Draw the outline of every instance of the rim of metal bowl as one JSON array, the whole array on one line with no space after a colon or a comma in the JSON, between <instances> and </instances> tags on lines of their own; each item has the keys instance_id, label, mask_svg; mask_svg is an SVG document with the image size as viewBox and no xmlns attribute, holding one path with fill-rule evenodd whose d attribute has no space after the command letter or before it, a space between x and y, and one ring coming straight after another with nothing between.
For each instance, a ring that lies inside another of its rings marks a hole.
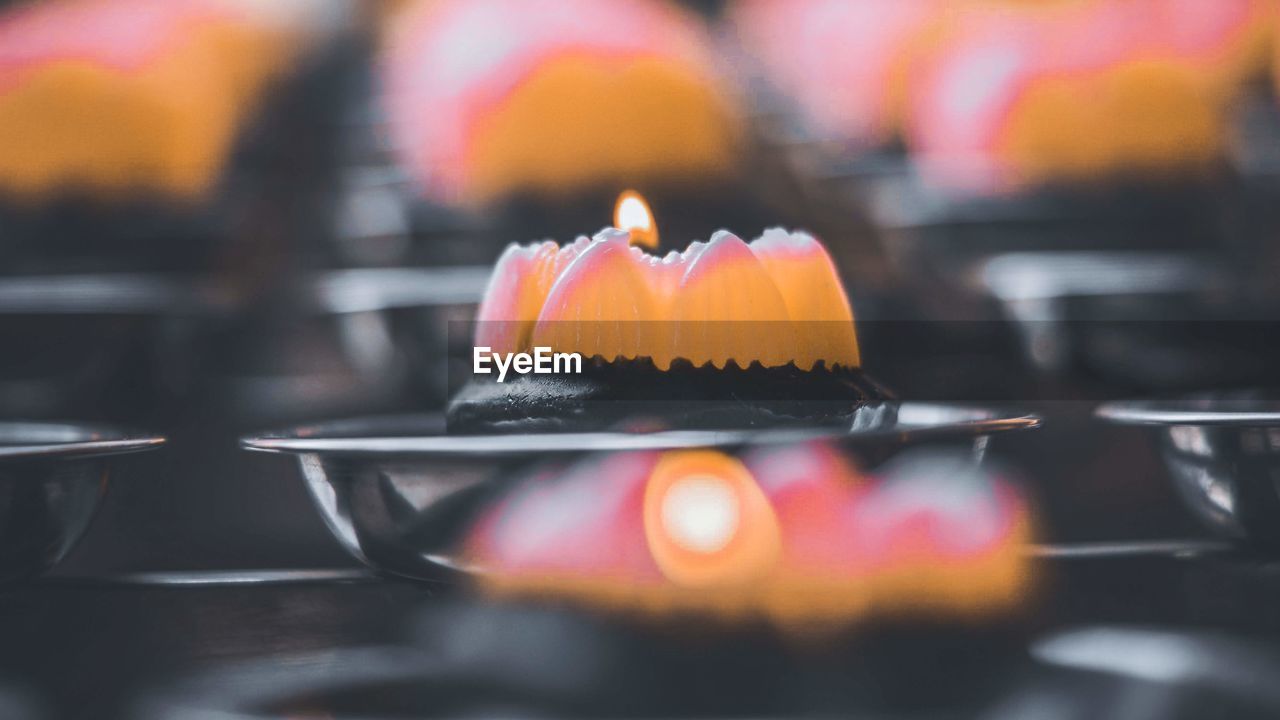
<instances>
[{"instance_id":1,"label":"rim of metal bowl","mask_svg":"<svg viewBox=\"0 0 1280 720\"><path fill-rule=\"evenodd\" d=\"M1123 425L1161 426L1187 425L1246 426L1263 426L1280 425L1280 399L1229 393L1198 395L1172 399L1129 400L1104 403L1095 409L1095 416L1108 422ZM1259 409L1249 409L1248 405L1256 405ZM1269 405L1272 409L1260 409Z\"/></svg>"},{"instance_id":2,"label":"rim of metal bowl","mask_svg":"<svg viewBox=\"0 0 1280 720\"><path fill-rule=\"evenodd\" d=\"M0 422L0 460L19 459L86 457L125 454L155 449L165 444L166 438L159 435L102 426L47 422Z\"/></svg>"},{"instance_id":3,"label":"rim of metal bowl","mask_svg":"<svg viewBox=\"0 0 1280 720\"><path fill-rule=\"evenodd\" d=\"M176 274L103 273L99 274L43 274L0 276L0 314L165 316L215 314L238 308L238 299L206 278ZM409 308L478 304L491 273L490 266L444 266L427 268L366 268L320 272L306 277L299 291L314 313L338 315Z\"/></svg>"},{"instance_id":4,"label":"rim of metal bowl","mask_svg":"<svg viewBox=\"0 0 1280 720\"><path fill-rule=\"evenodd\" d=\"M297 454L323 453L335 455L380 456L480 456L532 454L560 452L656 450L786 443L820 439L864 441L947 439L972 438L1039 427L1043 421L1036 414L959 405L904 403L900 408L898 421L889 427L869 429L847 429L836 427L804 427L769 429L689 430L642 433L609 432L490 435L445 435L442 415L383 416L317 424L241 438L242 448L252 451ZM403 431L405 427L418 428L418 434Z\"/></svg>"},{"instance_id":5,"label":"rim of metal bowl","mask_svg":"<svg viewBox=\"0 0 1280 720\"><path fill-rule=\"evenodd\" d=\"M215 287L198 277L173 274L102 273L98 274L51 274L0 276L0 314L173 316L218 313L228 308L229 300L221 295Z\"/></svg>"},{"instance_id":6,"label":"rim of metal bowl","mask_svg":"<svg viewBox=\"0 0 1280 720\"><path fill-rule=\"evenodd\" d=\"M321 313L338 315L412 308L479 304L492 271L491 266L442 266L425 268L364 268L330 271L317 274L308 281L306 291L313 308Z\"/></svg>"}]
</instances>

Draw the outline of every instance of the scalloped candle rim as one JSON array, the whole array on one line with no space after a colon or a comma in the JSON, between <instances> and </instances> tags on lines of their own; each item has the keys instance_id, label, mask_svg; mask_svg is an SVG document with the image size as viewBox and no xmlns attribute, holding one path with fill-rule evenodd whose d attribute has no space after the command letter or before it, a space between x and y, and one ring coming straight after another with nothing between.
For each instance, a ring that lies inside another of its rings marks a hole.
<instances>
[{"instance_id":1,"label":"scalloped candle rim","mask_svg":"<svg viewBox=\"0 0 1280 720\"><path fill-rule=\"evenodd\" d=\"M724 230L715 234L709 242L692 242L686 250L656 257L630 244L630 232L609 228L591 238L581 237L563 247L553 242L509 246L497 262L479 310L475 344L502 353L530 352L535 346L591 357L632 359L651 358L659 370L668 370L676 359L722 368L726 365L776 367L792 364L809 371L821 362L828 367L858 368L860 360L852 313L846 292L825 247L810 235L771 228L751 244Z\"/></svg>"}]
</instances>

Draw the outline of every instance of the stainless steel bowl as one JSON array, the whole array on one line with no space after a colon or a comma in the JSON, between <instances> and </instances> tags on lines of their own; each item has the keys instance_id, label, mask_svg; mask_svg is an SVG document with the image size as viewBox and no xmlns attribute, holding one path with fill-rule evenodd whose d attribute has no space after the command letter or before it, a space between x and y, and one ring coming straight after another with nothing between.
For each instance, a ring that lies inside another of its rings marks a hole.
<instances>
[{"instance_id":1,"label":"stainless steel bowl","mask_svg":"<svg viewBox=\"0 0 1280 720\"><path fill-rule=\"evenodd\" d=\"M1230 285L1219 261L1208 253L1143 251L1041 251L1003 253L981 261L969 279L973 290L998 301L1005 318L1016 326L1028 362L1043 374L1070 377L1100 371L1157 386L1197 380L1185 377L1187 366L1199 370L1207 363L1185 359L1197 351L1208 352L1197 320L1222 299ZM1143 372L1132 372L1114 357L1147 359ZM1162 363L1152 363L1148 354L1154 348L1170 359ZM1121 349L1103 353L1098 348L1111 348L1119 344ZM1183 322L1150 322L1154 320L1174 320ZM1164 369L1177 366L1182 373Z\"/></svg>"},{"instance_id":2,"label":"stainless steel bowl","mask_svg":"<svg viewBox=\"0 0 1280 720\"><path fill-rule=\"evenodd\" d=\"M228 368L219 368L216 388L221 401L229 404L236 416L264 423L296 422L301 419L334 415L417 411L442 406L448 386L450 322L471 322L491 271L486 265L424 268L391 268L330 271L302 277L282 294L274 314L255 317L234 340L244 348L228 355Z\"/></svg>"},{"instance_id":3,"label":"stainless steel bowl","mask_svg":"<svg viewBox=\"0 0 1280 720\"><path fill-rule=\"evenodd\" d=\"M0 347L23 349L0 355L0 416L10 419L48 419L71 417L118 422L149 422L151 413L166 399L185 389L192 359L197 356L190 342L207 323L231 310L231 298L213 284L194 276L111 273L84 275L29 275L0 277Z\"/></svg>"},{"instance_id":4,"label":"stainless steel bowl","mask_svg":"<svg viewBox=\"0 0 1280 720\"><path fill-rule=\"evenodd\" d=\"M162 437L85 426L39 423L0 423L0 583L30 578L53 566L70 550L83 534L107 488L111 456L154 449L165 443Z\"/></svg>"},{"instance_id":5,"label":"stainless steel bowl","mask_svg":"<svg viewBox=\"0 0 1280 720\"><path fill-rule=\"evenodd\" d=\"M311 426L242 439L247 450L295 454L312 497L328 527L351 554L372 567L397 574L428 579L440 578L442 569L460 567L449 555L477 510L496 493L537 466L562 463L588 452L719 448L732 453L750 446L824 439L836 441L871 466L905 447L926 442L963 443L980 458L992 434L1038 427L1040 419L1033 415L951 406L904 403L895 424L874 429L802 428L767 430L677 431L631 434L613 432L488 436L447 436L442 417L425 415L364 419Z\"/></svg>"},{"instance_id":6,"label":"stainless steel bowl","mask_svg":"<svg viewBox=\"0 0 1280 720\"><path fill-rule=\"evenodd\" d=\"M1170 400L1127 401L1104 404L1095 411L1098 417L1112 423L1150 427L1155 431L1159 448L1178 492L1190 510L1212 530L1228 537L1252 542L1273 550L1280 550L1280 396L1259 391L1246 391L1231 393L1205 394Z\"/></svg>"}]
</instances>

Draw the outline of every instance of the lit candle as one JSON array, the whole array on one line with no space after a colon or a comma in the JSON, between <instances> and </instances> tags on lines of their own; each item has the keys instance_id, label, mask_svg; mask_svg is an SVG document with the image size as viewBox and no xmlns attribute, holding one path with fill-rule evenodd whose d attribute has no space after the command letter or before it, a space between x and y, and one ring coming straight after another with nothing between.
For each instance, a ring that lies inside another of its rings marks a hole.
<instances>
[{"instance_id":1,"label":"lit candle","mask_svg":"<svg viewBox=\"0 0 1280 720\"><path fill-rule=\"evenodd\" d=\"M794 366L805 371L816 366L858 368L860 359L849 300L832 262L821 242L806 234L772 229L751 243L727 231L716 232L708 242L693 242L684 250L657 257L628 245L657 246L658 233L652 214L642 196L628 191L616 205L615 222L620 226L561 246L551 241L529 246L511 245L499 260L479 311L476 344L502 352L527 352L536 345L603 358L651 358L658 368L666 371L676 359L723 368L732 361L742 368L757 362L764 367ZM581 332L589 320L595 332Z\"/></svg>"},{"instance_id":2,"label":"lit candle","mask_svg":"<svg viewBox=\"0 0 1280 720\"><path fill-rule=\"evenodd\" d=\"M628 190L621 195L616 204L614 216L614 227L631 233L631 243L650 249L657 249L659 242L659 236L654 216L648 204L640 194L632 190Z\"/></svg>"},{"instance_id":3,"label":"lit candle","mask_svg":"<svg viewBox=\"0 0 1280 720\"><path fill-rule=\"evenodd\" d=\"M547 425L561 429L597 428L655 419L664 427L727 427L787 425L797 423L879 426L892 417L893 398L862 371L852 311L837 269L820 241L808 234L773 228L750 242L726 230L661 254L649 250L659 239L654 214L641 196L628 191L615 206L615 226L561 245L550 240L528 245L511 244L499 258L479 308L474 338L476 376L453 397L446 415L452 431L481 432ZM666 527L685 540L712 545L728 536L734 513L722 514L710 525L690 525L684 499L653 516L672 520ZM516 367L516 378L493 377L485 357L527 358L540 356L576 357L576 369L539 378ZM698 483L682 484L672 497L687 498L689 506L712 507L732 484L704 475ZM798 402L776 403L765 388L794 388ZM616 399L652 383L643 395L649 411Z\"/></svg>"}]
</instances>

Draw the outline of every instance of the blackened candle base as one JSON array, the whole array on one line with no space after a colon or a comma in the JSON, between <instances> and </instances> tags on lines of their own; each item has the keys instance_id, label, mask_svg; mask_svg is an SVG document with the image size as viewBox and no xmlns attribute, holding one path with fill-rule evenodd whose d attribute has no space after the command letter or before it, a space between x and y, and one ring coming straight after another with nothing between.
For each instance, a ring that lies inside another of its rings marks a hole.
<instances>
[{"instance_id":1,"label":"blackened candle base","mask_svg":"<svg viewBox=\"0 0 1280 720\"><path fill-rule=\"evenodd\" d=\"M817 367L804 371L793 365L765 368L756 363L745 369L732 364L722 369L709 366L695 367L687 361L677 360L669 370L659 370L649 358L608 362L598 358L585 361L582 374L509 376L503 383L485 379L470 381L454 398L447 411L449 432L462 434L631 430L761 428L795 425L840 425L872 428L890 425L896 420L897 400L859 369Z\"/></svg>"}]
</instances>

